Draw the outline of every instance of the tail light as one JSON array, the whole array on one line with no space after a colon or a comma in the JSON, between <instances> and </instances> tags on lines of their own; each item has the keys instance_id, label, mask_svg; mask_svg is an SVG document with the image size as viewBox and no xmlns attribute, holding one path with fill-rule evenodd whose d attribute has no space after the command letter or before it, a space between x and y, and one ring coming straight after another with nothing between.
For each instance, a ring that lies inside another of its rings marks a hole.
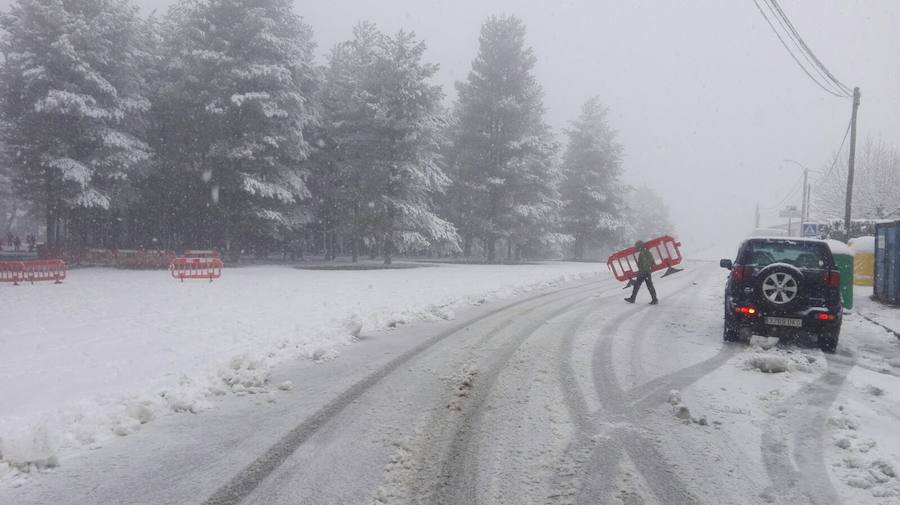
<instances>
[{"instance_id":1,"label":"tail light","mask_svg":"<svg viewBox=\"0 0 900 505\"><path fill-rule=\"evenodd\" d=\"M836 288L840 286L840 273L837 271L829 271L824 274L825 278L825 282L829 287Z\"/></svg>"},{"instance_id":2,"label":"tail light","mask_svg":"<svg viewBox=\"0 0 900 505\"><path fill-rule=\"evenodd\" d=\"M732 277L734 281L742 281L748 279L752 276L753 272L753 267L747 267L735 266L732 271Z\"/></svg>"},{"instance_id":3,"label":"tail light","mask_svg":"<svg viewBox=\"0 0 900 505\"><path fill-rule=\"evenodd\" d=\"M832 321L836 319L836 315L824 313L820 313L817 315L817 319L824 321Z\"/></svg>"},{"instance_id":4,"label":"tail light","mask_svg":"<svg viewBox=\"0 0 900 505\"><path fill-rule=\"evenodd\" d=\"M736 313L745 315L750 316L755 316L758 312L756 308L747 306L740 306L735 308Z\"/></svg>"}]
</instances>

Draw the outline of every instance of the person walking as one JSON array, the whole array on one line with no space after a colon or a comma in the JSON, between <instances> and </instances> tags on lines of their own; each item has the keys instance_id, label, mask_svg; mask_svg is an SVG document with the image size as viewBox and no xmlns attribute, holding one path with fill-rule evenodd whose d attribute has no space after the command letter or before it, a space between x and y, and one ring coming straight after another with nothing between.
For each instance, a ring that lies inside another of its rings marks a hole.
<instances>
[{"instance_id":1,"label":"person walking","mask_svg":"<svg viewBox=\"0 0 900 505\"><path fill-rule=\"evenodd\" d=\"M14 244L14 250L15 252L19 252L21 247L21 240L19 236L15 236L13 246Z\"/></svg>"},{"instance_id":2,"label":"person walking","mask_svg":"<svg viewBox=\"0 0 900 505\"><path fill-rule=\"evenodd\" d=\"M647 250L642 241L637 241L634 246L638 251L638 276L633 279L634 285L632 295L624 300L629 303L635 303L636 297L641 287L642 283L646 283L649 292L651 296L651 305L658 305L658 300L657 295L653 285L651 275L653 263L653 259L651 253Z\"/></svg>"}]
</instances>

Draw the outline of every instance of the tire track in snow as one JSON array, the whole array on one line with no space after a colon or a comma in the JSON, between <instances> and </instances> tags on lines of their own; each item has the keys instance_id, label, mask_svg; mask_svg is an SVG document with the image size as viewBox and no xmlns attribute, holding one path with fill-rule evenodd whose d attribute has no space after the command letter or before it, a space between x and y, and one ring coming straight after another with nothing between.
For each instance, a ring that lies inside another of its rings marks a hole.
<instances>
[{"instance_id":1,"label":"tire track in snow","mask_svg":"<svg viewBox=\"0 0 900 505\"><path fill-rule=\"evenodd\" d=\"M640 426L641 420L628 396L619 386L612 360L613 337L624 322L649 309L649 306L629 309L610 320L599 330L593 358L594 387L603 406L600 411L592 416L583 395L579 389L571 361L575 333L567 335L560 345L560 381L563 387L565 404L576 427L575 439L571 442L554 480L554 492L547 498L556 503L588 503L605 502L616 490L616 479L622 452L628 453L640 473L644 475L654 494L664 503L670 503L673 497L680 503L697 503L670 469L660 471L659 462L664 461L652 442L643 437L635 427ZM708 360L658 379L663 384L668 376L681 381L693 381L720 366L727 358ZM632 339L632 345L639 345L649 330L649 324L643 324ZM642 503L643 499L637 494L629 494L621 497L629 503ZM668 299L675 299L688 294L683 289ZM650 316L651 320L661 317L665 313L657 310ZM699 275L692 275L687 282L691 283ZM730 351L719 355L734 353Z\"/></svg>"},{"instance_id":2,"label":"tire track in snow","mask_svg":"<svg viewBox=\"0 0 900 505\"><path fill-rule=\"evenodd\" d=\"M575 301L535 318L533 322L515 334L499 349L494 351L489 363L484 370L479 370L459 420L450 419L456 423L451 429L452 435L441 460L432 464L440 468L432 489L420 493L430 497L426 502L442 504L465 504L478 503L478 493L479 453L477 443L477 436L483 419L484 407L494 388L500 375L507 367L513 356L526 341L546 328L546 322L564 316L577 310L580 305L596 303L596 298L592 297ZM576 316L574 322L568 324L565 333L569 333L598 307L591 306L583 310L583 314ZM613 294L602 298L617 296L619 287L604 292ZM418 479L421 482L432 482L432 478ZM423 462L422 467L430 466L427 462ZM449 416L444 416L442 423L446 421ZM543 310L551 307L542 307Z\"/></svg>"},{"instance_id":3,"label":"tire track in snow","mask_svg":"<svg viewBox=\"0 0 900 505\"><path fill-rule=\"evenodd\" d=\"M578 292L574 296L582 295L579 291L591 292L604 281L593 281L532 296L497 308L485 314L459 324L430 338L406 352L399 355L346 390L293 428L249 465L233 477L201 503L205 505L237 505L250 495L256 488L306 441L331 419L343 412L345 408L393 372L440 342L462 331L471 326L510 309L572 291Z\"/></svg>"},{"instance_id":4,"label":"tire track in snow","mask_svg":"<svg viewBox=\"0 0 900 505\"><path fill-rule=\"evenodd\" d=\"M799 391L784 401L774 413L771 421L763 431L761 445L763 462L773 485L764 492L764 497L774 502L793 505L797 504L824 505L840 504L840 498L832 485L824 459L824 441L829 409L836 399L848 375L855 365L856 356L826 355L828 368L821 378L805 386Z\"/></svg>"}]
</instances>

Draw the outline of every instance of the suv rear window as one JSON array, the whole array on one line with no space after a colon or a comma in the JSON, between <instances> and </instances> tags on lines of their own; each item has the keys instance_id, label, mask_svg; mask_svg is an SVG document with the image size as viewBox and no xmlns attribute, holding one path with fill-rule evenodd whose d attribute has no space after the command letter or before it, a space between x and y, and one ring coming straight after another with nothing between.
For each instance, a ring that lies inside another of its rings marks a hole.
<instances>
[{"instance_id":1,"label":"suv rear window","mask_svg":"<svg viewBox=\"0 0 900 505\"><path fill-rule=\"evenodd\" d=\"M785 263L801 269L819 269L830 268L832 259L826 245L813 242L750 241L746 243L739 260L740 265L763 267L773 263Z\"/></svg>"}]
</instances>

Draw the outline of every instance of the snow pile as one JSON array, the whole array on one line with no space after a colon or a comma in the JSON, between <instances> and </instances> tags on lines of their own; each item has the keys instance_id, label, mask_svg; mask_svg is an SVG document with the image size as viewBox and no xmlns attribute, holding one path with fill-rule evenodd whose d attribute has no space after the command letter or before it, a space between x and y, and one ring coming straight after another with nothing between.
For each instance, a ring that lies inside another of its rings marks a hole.
<instances>
[{"instance_id":1,"label":"snow pile","mask_svg":"<svg viewBox=\"0 0 900 505\"><path fill-rule=\"evenodd\" d=\"M709 424L705 415L701 415L697 417L692 416L689 406L683 405L680 391L676 390L672 390L669 395L668 402L672 406L674 416L688 424L693 423L702 426L706 426Z\"/></svg>"},{"instance_id":2,"label":"snow pile","mask_svg":"<svg viewBox=\"0 0 900 505\"><path fill-rule=\"evenodd\" d=\"M11 474L39 470L58 464L60 452L99 447L117 437L130 435L155 418L172 412L196 414L211 407L216 395L253 395L291 389L291 384L270 384L270 372L280 361L301 358L323 361L338 357L341 348L354 343L361 334L415 322L454 319L454 309L517 295L573 280L593 278L606 268L586 263L551 263L542 265L494 266L458 265L406 270L334 271L301 270L284 267L231 268L215 283L176 283L163 272L84 269L71 271L64 285L2 286L3 310L13 314L0 345L0 369L0 383L16 386L0 388L0 473Z\"/></svg>"},{"instance_id":3,"label":"snow pile","mask_svg":"<svg viewBox=\"0 0 900 505\"><path fill-rule=\"evenodd\" d=\"M747 351L751 354L744 360L745 370L757 370L764 373L785 373L790 372L817 373L823 371L825 366L824 360L812 354L793 349L785 350L774 348L779 339L753 336L751 340L751 346Z\"/></svg>"},{"instance_id":4,"label":"snow pile","mask_svg":"<svg viewBox=\"0 0 900 505\"><path fill-rule=\"evenodd\" d=\"M788 370L787 360L783 356L772 353L761 353L759 354L755 354L747 359L747 365L752 368L757 369L762 372L767 373L782 373Z\"/></svg>"}]
</instances>

